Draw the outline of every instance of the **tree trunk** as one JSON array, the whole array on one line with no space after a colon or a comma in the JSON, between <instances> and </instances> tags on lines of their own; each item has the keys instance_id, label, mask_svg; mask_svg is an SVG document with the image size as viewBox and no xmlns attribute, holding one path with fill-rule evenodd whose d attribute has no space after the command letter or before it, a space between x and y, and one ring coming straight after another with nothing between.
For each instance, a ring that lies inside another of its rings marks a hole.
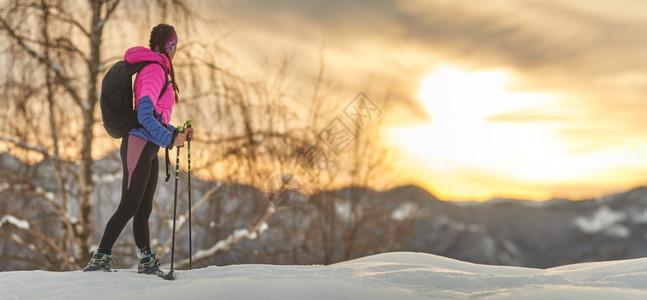
<instances>
[{"instance_id":1,"label":"tree trunk","mask_svg":"<svg viewBox=\"0 0 647 300\"><path fill-rule=\"evenodd\" d=\"M90 250L94 225L92 211L93 203L92 198L95 184L92 179L93 169L92 148L94 117L94 110L98 99L97 90L97 85L100 62L100 54L101 38L104 20L101 19L101 5L100 1L92 1L92 19L90 37L90 54L88 67L87 96L87 102L82 106L83 124L80 175L79 181L80 185L79 196L81 225L77 227L78 248L75 254L78 264L82 264L87 258L87 254Z\"/></svg>"}]
</instances>

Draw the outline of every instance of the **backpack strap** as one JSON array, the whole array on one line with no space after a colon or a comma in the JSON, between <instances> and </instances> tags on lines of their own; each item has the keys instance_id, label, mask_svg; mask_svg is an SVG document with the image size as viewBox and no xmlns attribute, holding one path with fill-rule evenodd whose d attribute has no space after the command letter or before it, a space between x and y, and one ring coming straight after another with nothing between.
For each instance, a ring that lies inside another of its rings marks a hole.
<instances>
[{"instance_id":1,"label":"backpack strap","mask_svg":"<svg viewBox=\"0 0 647 300\"><path fill-rule=\"evenodd\" d=\"M169 84L169 82L167 79L158 97L158 99L162 97L166 91Z\"/></svg>"},{"instance_id":2,"label":"backpack strap","mask_svg":"<svg viewBox=\"0 0 647 300\"><path fill-rule=\"evenodd\" d=\"M163 96L166 91L169 84L168 79L162 88L162 89L158 97L158 100ZM162 122L162 114L160 114L155 118L160 122Z\"/></svg>"},{"instance_id":3,"label":"backpack strap","mask_svg":"<svg viewBox=\"0 0 647 300\"><path fill-rule=\"evenodd\" d=\"M169 72L167 72L164 66L158 62L154 61L149 61L145 64L148 65L152 63L159 65L163 70L165 74L165 84L164 84L160 93L158 96L158 99L161 98L166 91L169 84L169 82L168 78ZM159 121L159 116L158 119Z\"/></svg>"},{"instance_id":4,"label":"backpack strap","mask_svg":"<svg viewBox=\"0 0 647 300\"><path fill-rule=\"evenodd\" d=\"M166 175L165 182L168 182L170 178L169 165L170 165L169 150L167 147L165 150L166 169Z\"/></svg>"}]
</instances>

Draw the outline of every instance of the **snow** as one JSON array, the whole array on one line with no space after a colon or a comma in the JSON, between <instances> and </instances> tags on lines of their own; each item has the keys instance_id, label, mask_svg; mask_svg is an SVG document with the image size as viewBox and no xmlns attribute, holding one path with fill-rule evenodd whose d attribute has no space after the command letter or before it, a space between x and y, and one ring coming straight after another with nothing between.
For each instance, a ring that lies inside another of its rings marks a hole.
<instances>
[{"instance_id":1,"label":"snow","mask_svg":"<svg viewBox=\"0 0 647 300\"><path fill-rule=\"evenodd\" d=\"M55 201L55 197L54 193L45 191L43 188L37 186L35 189L35 192L39 194L42 194L47 200L51 201Z\"/></svg>"},{"instance_id":2,"label":"snow","mask_svg":"<svg viewBox=\"0 0 647 300\"><path fill-rule=\"evenodd\" d=\"M176 222L176 227L180 229L187 220L183 215L181 215L177 217ZM171 228L173 227L173 219L169 219L168 222L168 227Z\"/></svg>"},{"instance_id":3,"label":"snow","mask_svg":"<svg viewBox=\"0 0 647 300\"><path fill-rule=\"evenodd\" d=\"M96 272L84 273L80 271L66 272L26 271L0 272L0 294L7 299L183 299L190 295L190 299L279 299L283 300L320 299L576 299L647 299L647 259L638 259L570 265L546 270L515 267L479 265L427 254L403 252L376 255L327 266L232 265L228 266L176 271L177 281L168 281L149 275L140 275L133 269L123 269L113 273Z\"/></svg>"},{"instance_id":4,"label":"snow","mask_svg":"<svg viewBox=\"0 0 647 300\"><path fill-rule=\"evenodd\" d=\"M234 230L233 237L239 239L237 238L242 238L249 234L249 230L245 229L236 229L238 230Z\"/></svg>"},{"instance_id":5,"label":"snow","mask_svg":"<svg viewBox=\"0 0 647 300\"><path fill-rule=\"evenodd\" d=\"M177 223L177 227L180 228L182 227L187 220L184 216L185 215L180 215L179 217L178 215ZM172 226L172 223L171 224Z\"/></svg>"},{"instance_id":6,"label":"snow","mask_svg":"<svg viewBox=\"0 0 647 300\"><path fill-rule=\"evenodd\" d=\"M259 235L260 234L263 234L265 231L269 229L269 225L265 222L263 222L260 226L258 230Z\"/></svg>"},{"instance_id":7,"label":"snow","mask_svg":"<svg viewBox=\"0 0 647 300\"><path fill-rule=\"evenodd\" d=\"M391 217L394 220L398 221L402 221L413 216L418 209L418 207L414 204L410 202L406 202L406 203L401 204L397 209L392 212Z\"/></svg>"},{"instance_id":8,"label":"snow","mask_svg":"<svg viewBox=\"0 0 647 300\"><path fill-rule=\"evenodd\" d=\"M622 238L626 238L630 237L631 233L630 229L625 226L619 224L615 224L605 230L604 233L610 236L615 237Z\"/></svg>"},{"instance_id":9,"label":"snow","mask_svg":"<svg viewBox=\"0 0 647 300\"><path fill-rule=\"evenodd\" d=\"M218 241L215 245L208 249L204 250L200 250L195 253L195 257L199 257L208 256L227 249L237 242L237 240L244 239L257 239L258 235L257 231L252 231L251 233L249 229L237 229L225 239ZM263 231L268 228L266 223L262 223L260 226L258 231L263 230Z\"/></svg>"},{"instance_id":10,"label":"snow","mask_svg":"<svg viewBox=\"0 0 647 300\"><path fill-rule=\"evenodd\" d=\"M579 227L583 231L589 233L603 232L608 235L616 237L628 237L630 233L629 229L622 225L616 223L624 221L627 219L626 213L621 211L614 211L606 206L601 206L591 217L578 217L574 220L574 224Z\"/></svg>"},{"instance_id":11,"label":"snow","mask_svg":"<svg viewBox=\"0 0 647 300\"><path fill-rule=\"evenodd\" d=\"M8 223L22 229L29 229L29 222L25 220L23 220L11 215L4 215L0 220L0 227L1 227L6 223Z\"/></svg>"},{"instance_id":12,"label":"snow","mask_svg":"<svg viewBox=\"0 0 647 300\"><path fill-rule=\"evenodd\" d=\"M632 211L630 212L631 218L634 223L639 223L639 224L643 223L647 223L647 209L646 209L641 212Z\"/></svg>"}]
</instances>

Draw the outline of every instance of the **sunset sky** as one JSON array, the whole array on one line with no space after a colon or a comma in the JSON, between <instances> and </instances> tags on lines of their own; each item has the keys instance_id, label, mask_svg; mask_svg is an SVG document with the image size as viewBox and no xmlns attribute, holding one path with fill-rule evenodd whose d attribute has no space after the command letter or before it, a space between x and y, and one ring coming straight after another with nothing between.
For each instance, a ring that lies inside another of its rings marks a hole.
<instances>
[{"instance_id":1,"label":"sunset sky","mask_svg":"<svg viewBox=\"0 0 647 300\"><path fill-rule=\"evenodd\" d=\"M389 143L399 148L403 182L420 184L444 200L482 200L499 196L543 200L553 197L588 198L618 192L647 183L647 117L647 2L639 0L608 1L604 0L444 1L400 0L323 1L305 0L231 0L222 2L217 13L228 27L227 44L242 62L264 51L291 54L298 71L309 72L316 68L323 48L327 74L334 78L349 100L360 90L370 97L381 98L388 93L390 100L384 111Z\"/></svg>"}]
</instances>

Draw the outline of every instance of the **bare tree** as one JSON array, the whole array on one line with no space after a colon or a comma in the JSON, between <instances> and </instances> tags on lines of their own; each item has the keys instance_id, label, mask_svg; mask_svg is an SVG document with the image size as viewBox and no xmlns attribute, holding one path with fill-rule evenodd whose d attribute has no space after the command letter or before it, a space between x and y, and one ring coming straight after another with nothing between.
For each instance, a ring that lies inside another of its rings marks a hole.
<instances>
[{"instance_id":1,"label":"bare tree","mask_svg":"<svg viewBox=\"0 0 647 300\"><path fill-rule=\"evenodd\" d=\"M3 64L8 71L2 76L0 90L7 96L2 100L8 109L4 111L3 119L8 121L0 133L0 140L6 142L12 150L23 149L23 158L34 160L39 156L56 164L53 172L57 184L46 189L36 185L29 188L42 193L31 193L50 208L56 216L55 221L61 224L62 231L48 235L31 225L32 235L54 240L49 243L59 261L65 263L49 265L53 269L73 269L81 265L86 259L91 246L94 228L93 213L93 193L95 186L93 175L95 132L98 126L97 117L98 85L106 62L102 60L103 38L106 26L121 5L121 0L95 0L83 1L49 0L33 0L25 1L11 0L2 2L0 9L0 33L7 42L7 46L3 50ZM175 7L188 14L184 1L157 1L157 8ZM31 219L30 224L39 223L39 219ZM74 181L75 188L71 188L70 181ZM46 249L36 250L47 254Z\"/></svg>"},{"instance_id":2,"label":"bare tree","mask_svg":"<svg viewBox=\"0 0 647 300\"><path fill-rule=\"evenodd\" d=\"M189 209L206 213L197 215L194 226L208 237L196 244L195 262L212 263L225 251L244 251L236 247L266 231L278 209L266 195L242 193L231 187L255 186L263 190L274 174L298 174L303 177L303 190L313 194L330 188L337 178L354 178L352 184L367 184L373 181L386 156L373 148L377 142L367 139L359 140L339 159L354 161L351 169L301 158L304 150L322 153L327 147L320 142L319 134L338 111L334 83L326 78L323 48L319 68L309 81L290 77L291 55L275 57L270 55L260 62L262 73L256 78L244 78L222 67L224 60L233 60L218 44L218 38L208 41L190 38L196 22L218 26L217 21L204 19L194 13L188 0L158 1L150 8L141 3L116 0L7 0L0 3L0 35L8 41L0 50L0 64L6 72L0 76L0 91L5 97L1 100L4 107L0 114L6 125L0 129L0 142L12 153L33 164L28 170L2 173L0 193L16 200L9 203L0 203L0 216L13 221L0 222L0 247L35 268L70 270L81 267L86 261L99 228L95 221L97 214L97 185L103 182L95 172L95 158L106 151L97 146L116 142L104 143L97 107L99 81L109 65L119 59L122 50L103 43L104 37L126 34L123 29L107 30L112 23L147 29L161 20L171 19L186 33L174 62L182 89L180 109L174 111L174 120L192 118L200 133L194 143L193 172L216 181L196 191L193 207L182 209L178 220L186 220ZM335 206L342 202L330 201L317 208L324 216L321 226L328 228L323 237L325 253L331 253L334 244L343 240L347 248L346 257L356 255L357 238L368 214L356 214L354 226L341 225ZM163 254L170 250L170 201L155 203L158 219L153 221L157 234L155 247ZM180 247L178 267L186 267L188 252ZM127 237L116 249L124 251L133 244ZM178 231L186 229L187 222L179 222ZM113 170L107 177L120 175L120 170ZM307 243L307 234L302 247L316 247ZM149 32L136 32L145 38ZM41 257L48 257L43 267Z\"/></svg>"}]
</instances>

